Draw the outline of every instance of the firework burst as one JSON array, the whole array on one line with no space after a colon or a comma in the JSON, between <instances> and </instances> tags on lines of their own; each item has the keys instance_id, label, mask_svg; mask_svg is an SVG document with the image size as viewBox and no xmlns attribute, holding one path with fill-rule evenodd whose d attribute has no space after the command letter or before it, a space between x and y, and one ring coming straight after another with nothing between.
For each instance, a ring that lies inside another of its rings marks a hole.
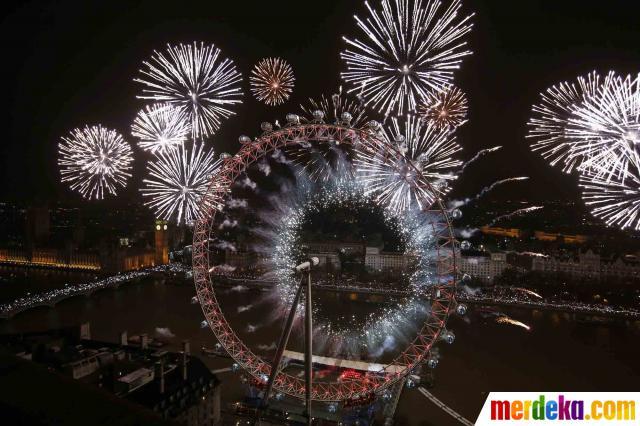
<instances>
[{"instance_id":1,"label":"firework burst","mask_svg":"<svg viewBox=\"0 0 640 426\"><path fill-rule=\"evenodd\" d=\"M298 281L291 271L307 253L302 248L302 230L309 215L329 212L336 208L348 209L353 212L365 211L374 216L377 211L383 213L385 225L399 236L404 246L407 258L413 266L401 280L406 294L381 310L368 313L356 321L351 315L337 317L328 315L318 304L314 306L315 335L316 345L330 351L350 356L360 356L363 345L370 350L369 355L374 358L379 356L385 351L384 342L391 336L400 341L426 313L423 300L437 282L437 246L439 231L433 222L438 220L437 216L430 213L407 211L399 212L389 206L380 206L374 197L366 195L361 184L347 175L334 175L333 179L318 186L303 174L298 174L296 188L288 188L277 197L270 197L270 207L259 212L260 221L263 226L252 230L263 242L254 248L265 261L267 275L276 279L277 285L274 292L269 296L279 307L277 312L284 312L294 299Z\"/></svg>"},{"instance_id":2,"label":"firework burst","mask_svg":"<svg viewBox=\"0 0 640 426\"><path fill-rule=\"evenodd\" d=\"M576 170L580 173L580 184L585 202L595 216L604 220L608 225L623 228L640 229L638 213L639 204L640 174L638 170L638 150L640 146L640 75L623 77L611 71L603 80L594 72L585 77L579 78L577 83L563 83L550 89L543 96L543 103L534 106L535 117L528 123L532 128L528 136L538 140L531 147L539 152L554 165L561 163L565 172Z\"/></svg>"},{"instance_id":3,"label":"firework burst","mask_svg":"<svg viewBox=\"0 0 640 426\"><path fill-rule=\"evenodd\" d=\"M637 152L640 142L640 75L621 77L612 72L608 76L596 95L589 98L580 107L576 108L574 114L569 120L566 133L569 141L573 143L572 157L582 159L581 169L587 169L594 168L598 171L606 173L623 172L617 176L621 177L626 173L627 163L632 157L627 152Z\"/></svg>"},{"instance_id":4,"label":"firework burst","mask_svg":"<svg viewBox=\"0 0 640 426\"><path fill-rule=\"evenodd\" d=\"M568 173L581 164L581 158L575 154L580 150L580 140L570 141L567 137L567 126L574 113L575 109L583 105L586 100L596 95L601 86L601 77L594 71L586 76L578 77L576 82L563 82L553 86L541 94L541 101L532 108L533 116L528 123L530 129L527 137L535 141L531 145L532 150L538 152L554 166L558 164L562 165L564 171Z\"/></svg>"},{"instance_id":5,"label":"firework burst","mask_svg":"<svg viewBox=\"0 0 640 426\"><path fill-rule=\"evenodd\" d=\"M454 71L458 69L464 57L471 54L462 38L472 30L471 15L460 19L461 0L454 0L444 9L441 1L431 0L381 0L381 10L374 9L365 1L370 16L364 20L355 17L358 26L366 36L365 41L343 37L349 48L340 54L348 69L341 76L351 87L348 92L358 92L363 96L369 106L386 115L401 114L407 111L415 111L418 101L427 96L430 90L440 91L448 87L453 78Z\"/></svg>"},{"instance_id":6,"label":"firework burst","mask_svg":"<svg viewBox=\"0 0 640 426\"><path fill-rule=\"evenodd\" d=\"M251 86L251 90L257 100L261 101L268 105L273 106L282 104L288 100L293 90L295 79L291 66L285 61L279 58L267 58L262 60L254 67L250 78Z\"/></svg>"},{"instance_id":7,"label":"firework burst","mask_svg":"<svg viewBox=\"0 0 640 426\"><path fill-rule=\"evenodd\" d=\"M188 224L192 223L198 216L200 202L208 187L212 175L217 171L221 162L215 159L213 150L205 150L201 144L197 144L190 150L183 145L171 150L157 152L155 160L150 162L148 166L149 179L144 179L144 186L141 190L143 196L149 200L144 203L151 207L158 218L169 220L175 219L178 224L184 222Z\"/></svg>"},{"instance_id":8,"label":"firework burst","mask_svg":"<svg viewBox=\"0 0 640 426\"><path fill-rule=\"evenodd\" d=\"M184 110L190 119L193 139L200 139L213 135L219 128L223 119L235 114L230 108L242 102L240 98L242 94L240 84L242 77L231 60L221 58L221 51L212 45L206 46L202 43L198 44L194 42L192 45L168 45L165 52L155 51L150 60L143 62L143 67L140 71L143 77L134 79L144 85L143 93L138 98L168 103Z\"/></svg>"},{"instance_id":9,"label":"firework burst","mask_svg":"<svg viewBox=\"0 0 640 426\"><path fill-rule=\"evenodd\" d=\"M449 191L449 182L457 179L456 171L463 163L453 157L462 149L452 134L439 129L432 123L424 123L419 117L408 115L402 120L393 118L391 128L384 128L380 136L388 142L398 147L398 154L390 155L372 150L359 150L355 162L358 177L363 181L368 193L376 193L377 200L393 206L398 210L404 210L416 206L420 209L427 209L441 195ZM426 180L428 185L421 184Z\"/></svg>"},{"instance_id":10,"label":"firework burst","mask_svg":"<svg viewBox=\"0 0 640 426\"><path fill-rule=\"evenodd\" d=\"M324 95L318 100L310 98L308 105L301 105L301 108L309 121L324 121L338 125L346 125L353 128L362 128L367 123L368 119L364 103L361 99L353 100L344 91L341 85L339 91L328 98ZM320 117L319 111L322 113Z\"/></svg>"},{"instance_id":11,"label":"firework burst","mask_svg":"<svg viewBox=\"0 0 640 426\"><path fill-rule=\"evenodd\" d=\"M577 169L588 169L594 166L602 172L602 157L607 159L613 170L617 161L625 161L624 150L634 148L640 141L640 80L632 76L622 77L613 72L608 73L605 78L601 78L595 71L584 77L579 77L575 83L564 82L552 87L542 94L542 102L533 107L534 116L529 122L530 129L528 137L536 140L532 145L532 149L538 152L554 166L561 163L564 172L569 173Z\"/></svg>"},{"instance_id":12,"label":"firework burst","mask_svg":"<svg viewBox=\"0 0 640 426\"><path fill-rule=\"evenodd\" d=\"M98 125L71 131L69 137L62 137L62 141L59 145L59 156L58 163L61 169L62 182L70 182L71 189L80 193L85 199L103 199L106 192L115 196L118 188L126 186L127 178L131 177L130 170L132 169L133 155L132 149L119 133Z\"/></svg>"},{"instance_id":13,"label":"firework burst","mask_svg":"<svg viewBox=\"0 0 640 426\"><path fill-rule=\"evenodd\" d=\"M591 210L593 215L603 220L610 226L615 226L626 229L640 230L640 159L636 151L630 151L624 154L625 160L620 161L615 155L613 169L606 163L600 166L595 165L581 172L580 182L585 203Z\"/></svg>"},{"instance_id":14,"label":"firework burst","mask_svg":"<svg viewBox=\"0 0 640 426\"><path fill-rule=\"evenodd\" d=\"M439 129L451 131L465 123L468 111L468 102L464 92L453 86L445 90L436 92L431 92L421 103L419 107L419 113L423 120L433 122Z\"/></svg>"},{"instance_id":15,"label":"firework burst","mask_svg":"<svg viewBox=\"0 0 640 426\"><path fill-rule=\"evenodd\" d=\"M342 175L351 174L352 169L351 164L353 153L349 148L329 140L328 143L315 145L305 144L286 150L291 157L294 163L301 166L303 171L309 175L313 181L331 179L334 174ZM324 94L317 100L310 98L308 104L299 106L303 112L302 121L308 123L325 123L352 128L364 128L368 120L363 102L352 99L342 91L342 86L339 91L327 98Z\"/></svg>"},{"instance_id":16,"label":"firework burst","mask_svg":"<svg viewBox=\"0 0 640 426\"><path fill-rule=\"evenodd\" d=\"M142 149L153 153L173 148L184 143L191 132L191 126L186 112L169 104L155 104L140 111L134 121L132 128L132 135L139 139L138 146Z\"/></svg>"}]
</instances>

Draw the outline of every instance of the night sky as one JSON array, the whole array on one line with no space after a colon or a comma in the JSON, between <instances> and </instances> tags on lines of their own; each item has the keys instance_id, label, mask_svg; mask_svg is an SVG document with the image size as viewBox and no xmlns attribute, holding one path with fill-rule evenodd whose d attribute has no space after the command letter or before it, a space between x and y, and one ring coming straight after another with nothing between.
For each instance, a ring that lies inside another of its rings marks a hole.
<instances>
[{"instance_id":1,"label":"night sky","mask_svg":"<svg viewBox=\"0 0 640 426\"><path fill-rule=\"evenodd\" d=\"M362 1L204 1L156 1L128 1L86 2L56 1L22 2L5 7L6 14L2 19L3 135L1 145L3 185L0 200L77 202L81 198L59 183L55 150L60 137L75 127L99 123L118 130L133 144L129 126L144 102L135 98L142 86L133 82L143 59L148 58L154 49L163 49L166 43L202 41L221 47L224 55L234 60L244 77L244 102L211 141L218 151L237 152L239 134L258 135L260 121L282 119L287 112L298 112L300 102L323 93L332 94L340 84L342 35L359 36L352 15L366 13ZM538 102L538 93L554 83L593 71L640 72L640 2L627 0L592 1L586 0L465 0L466 11L475 13L475 27L469 42L475 55L466 59L455 81L470 97L470 121L458 134L468 159L480 148L503 144L506 148L470 168L456 185L454 195L469 195L492 181L509 176L531 175L532 181L500 189L493 197L514 197L535 201L554 199L576 200L579 194L573 178L562 175L530 152L524 137L532 103ZM253 99L249 92L248 76L254 63L265 56L281 56L291 63L297 78L293 99L280 108L267 107ZM139 202L138 181L144 173L144 154L136 149L135 178L117 202Z\"/></svg>"}]
</instances>

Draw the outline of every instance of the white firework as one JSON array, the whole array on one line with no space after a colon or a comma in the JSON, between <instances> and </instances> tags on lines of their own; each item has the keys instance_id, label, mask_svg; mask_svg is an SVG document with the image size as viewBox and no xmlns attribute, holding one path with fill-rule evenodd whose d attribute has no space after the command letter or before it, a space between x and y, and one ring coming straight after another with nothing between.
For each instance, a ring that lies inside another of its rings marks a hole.
<instances>
[{"instance_id":1,"label":"white firework","mask_svg":"<svg viewBox=\"0 0 640 426\"><path fill-rule=\"evenodd\" d=\"M587 76L578 78L577 83L562 83L549 89L542 96L542 102L533 108L534 116L529 123L531 127L528 137L538 139L532 146L533 151L538 151L553 165L561 164L565 172L594 168L597 173L605 173L621 172L624 168L617 167L618 161L626 162L628 157L623 153L629 149L635 149L640 142L640 80L638 76L630 76L622 77L611 71L603 80L594 72ZM607 172L606 168L607 163L611 166ZM603 158L609 159L603 162Z\"/></svg>"},{"instance_id":2,"label":"white firework","mask_svg":"<svg viewBox=\"0 0 640 426\"><path fill-rule=\"evenodd\" d=\"M454 156L462 150L454 135L430 122L426 123L418 117L408 114L404 119L393 118L391 128L383 129L380 135L387 143L397 145L398 152L390 154L374 148L359 149L355 161L357 175L362 180L368 194L375 194L378 201L385 203L400 211L412 208L428 209L439 196L448 192L450 182L458 178L456 173L463 163Z\"/></svg>"},{"instance_id":3,"label":"white firework","mask_svg":"<svg viewBox=\"0 0 640 426\"><path fill-rule=\"evenodd\" d=\"M602 158L591 167L581 171L580 182L585 203L590 208L593 215L603 220L610 226L614 226L624 229L640 230L640 159L636 150L626 150L623 161L616 155L610 157L608 162Z\"/></svg>"},{"instance_id":4,"label":"white firework","mask_svg":"<svg viewBox=\"0 0 640 426\"><path fill-rule=\"evenodd\" d=\"M70 188L80 193L85 199L103 199L106 193L116 195L117 189L125 187L132 168L133 154L131 147L118 132L106 128L100 125L73 129L68 137L62 137L58 151L59 155L58 162L61 171L62 181L70 183Z\"/></svg>"},{"instance_id":5,"label":"white firework","mask_svg":"<svg viewBox=\"0 0 640 426\"><path fill-rule=\"evenodd\" d=\"M316 179L301 173L295 186L269 198L269 203L260 203L257 213L259 225L251 230L257 243L253 246L263 263L267 275L275 278L275 286L269 298L276 303L274 312L283 314L293 301L298 281L292 271L305 254L302 234L310 214L332 214L335 208L348 209L356 213L349 217L357 222L358 211L365 211L374 215L382 213L385 226L396 232L404 247L404 253L412 258L412 264L397 281L406 291L406 297L395 299L392 303L361 316L326 316L321 303L314 302L314 327L323 334L315 347L328 353L338 353L343 357L361 357L363 345L369 350L368 356L374 359L381 356L380 348L390 335L400 338L414 328L426 314L423 301L437 283L438 247L439 238L444 235L445 230L440 224L442 219L438 213L414 211L399 211L388 205L379 206L374 196L365 194L362 183L351 176L337 173L330 180L320 183L312 183Z\"/></svg>"},{"instance_id":6,"label":"white firework","mask_svg":"<svg viewBox=\"0 0 640 426\"><path fill-rule=\"evenodd\" d=\"M194 141L213 135L219 129L222 120L235 114L231 108L241 102L242 90L240 85L242 77L232 60L221 57L221 50L212 45L197 44L195 41L192 45L181 44L176 46L168 45L165 52L155 51L150 60L143 62L142 77L134 79L145 86L139 98L170 104L182 109L187 113L191 123Z\"/></svg>"},{"instance_id":7,"label":"white firework","mask_svg":"<svg viewBox=\"0 0 640 426\"><path fill-rule=\"evenodd\" d=\"M577 78L577 82L562 82L551 87L541 94L541 102L533 106L533 116L528 123L530 129L527 137L534 140L531 146L532 150L538 152L553 166L560 164L565 172L569 173L582 164L584 148L589 146L589 142L581 139L568 138L567 127L577 108L583 106L586 100L596 96L602 85L602 78L594 71L586 76Z\"/></svg>"},{"instance_id":8,"label":"white firework","mask_svg":"<svg viewBox=\"0 0 640 426\"><path fill-rule=\"evenodd\" d=\"M361 99L352 99L343 92L342 85L337 92L333 94L330 99L323 94L318 101L310 97L308 105L301 105L302 110L306 116L306 120L315 121L322 121L338 125L345 125L354 128L362 128L367 122L367 115L365 106Z\"/></svg>"},{"instance_id":9,"label":"white firework","mask_svg":"<svg viewBox=\"0 0 640 426\"><path fill-rule=\"evenodd\" d=\"M473 24L469 21L473 15L460 18L461 0L452 0L447 8L438 0L381 0L381 10L373 8L365 1L370 16L363 20L356 16L356 22L366 37L365 41L343 37L349 47L340 54L348 69L341 76L350 86L349 93L356 92L362 95L368 106L386 115L414 112L419 101L427 96L430 90L440 91L448 88L464 57L471 54L462 38L471 31Z\"/></svg>"},{"instance_id":10,"label":"white firework","mask_svg":"<svg viewBox=\"0 0 640 426\"><path fill-rule=\"evenodd\" d=\"M640 146L640 75L623 77L612 71L603 80L594 72L585 77L579 78L577 83L562 83L546 91L541 104L534 106L534 118L528 123L532 128L528 136L537 140L531 147L539 152L554 165L561 164L566 172L579 171L584 201L594 216L602 219L610 226L616 226L622 229L639 229L640 178L638 154Z\"/></svg>"},{"instance_id":11,"label":"white firework","mask_svg":"<svg viewBox=\"0 0 640 426\"><path fill-rule=\"evenodd\" d=\"M197 219L201 201L210 183L212 175L216 173L222 161L215 159L213 150L205 150L202 144L195 144L191 150L181 144L175 149L157 152L155 160L149 163L148 168L149 178L143 180L144 186L141 190L142 195L149 200L144 203L151 207L158 218L166 220L174 219L179 224L183 222L190 224Z\"/></svg>"},{"instance_id":12,"label":"white firework","mask_svg":"<svg viewBox=\"0 0 640 426\"><path fill-rule=\"evenodd\" d=\"M640 75L621 77L611 71L596 95L585 100L584 104L575 109L574 113L569 120L566 132L568 140L574 145L570 157L582 159L581 169L589 169L594 167L597 173L615 173L620 177L626 173L627 163L633 156L628 151L635 152L640 146Z\"/></svg>"},{"instance_id":13,"label":"white firework","mask_svg":"<svg viewBox=\"0 0 640 426\"><path fill-rule=\"evenodd\" d=\"M138 146L142 149L152 153L174 148L178 145L182 145L187 139L191 132L191 126L187 114L183 109L177 108L169 104L156 104L146 107L138 113L132 126L132 135L139 139Z\"/></svg>"}]
</instances>

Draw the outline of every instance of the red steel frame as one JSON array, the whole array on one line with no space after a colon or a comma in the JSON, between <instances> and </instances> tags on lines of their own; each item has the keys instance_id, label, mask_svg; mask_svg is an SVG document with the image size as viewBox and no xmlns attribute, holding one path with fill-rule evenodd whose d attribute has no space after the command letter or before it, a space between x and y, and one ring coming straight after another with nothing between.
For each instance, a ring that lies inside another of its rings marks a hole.
<instances>
[{"instance_id":1,"label":"red steel frame","mask_svg":"<svg viewBox=\"0 0 640 426\"><path fill-rule=\"evenodd\" d=\"M231 357L260 383L265 383L271 371L271 365L251 351L238 337L227 322L217 301L209 263L209 244L215 232L214 220L217 211L221 210L235 180L253 164L271 151L298 144L302 141L312 143L326 143L330 141L350 145L356 150L379 152L383 149L386 158L392 159L402 155L398 148L382 139L373 131L321 123L296 124L280 129L266 132L251 143L244 144L238 154L226 159L218 173L213 177L207 192L203 198L200 216L195 225L193 243L193 268L196 291L204 314L212 331ZM432 210L442 219L433 225L435 234L440 236L438 245L437 284L433 286L430 314L415 338L403 352L380 373L366 375L361 379L336 382L314 382L312 389L312 399L318 401L341 401L360 398L390 386L408 374L427 357L432 347L444 329L449 315L455 305L454 292L457 278L456 243L449 216L440 198L436 197ZM302 399L305 395L305 383L302 379L280 371L274 382L274 390ZM428 190L432 194L437 194L426 180L420 179L415 185ZM383 372L392 365L405 367L401 373Z\"/></svg>"}]
</instances>

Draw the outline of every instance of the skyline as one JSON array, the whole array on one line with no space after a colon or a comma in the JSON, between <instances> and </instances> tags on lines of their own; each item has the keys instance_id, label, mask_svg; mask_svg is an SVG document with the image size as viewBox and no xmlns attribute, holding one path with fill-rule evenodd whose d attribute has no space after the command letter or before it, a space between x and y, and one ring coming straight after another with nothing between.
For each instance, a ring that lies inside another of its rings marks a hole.
<instances>
[{"instance_id":1,"label":"skyline","mask_svg":"<svg viewBox=\"0 0 640 426\"><path fill-rule=\"evenodd\" d=\"M188 426L237 424L292 425L469 425L495 401L495 389L597 392L633 390L640 380L640 231L640 29L635 22L640 3L581 0L330 0L326 2L129 1L91 2L28 0L11 4L0 23L5 48L4 141L0 145L0 232L0 356L8 366L0 397L8 421L39 423L98 424L111 410L107 401L128 402L130 414ZM73 407L75 392L97 393L90 413ZM637 394L612 394L610 402L637 405ZM57 398L33 398L32 386ZM132 422L124 414L108 421Z\"/></svg>"}]
</instances>

